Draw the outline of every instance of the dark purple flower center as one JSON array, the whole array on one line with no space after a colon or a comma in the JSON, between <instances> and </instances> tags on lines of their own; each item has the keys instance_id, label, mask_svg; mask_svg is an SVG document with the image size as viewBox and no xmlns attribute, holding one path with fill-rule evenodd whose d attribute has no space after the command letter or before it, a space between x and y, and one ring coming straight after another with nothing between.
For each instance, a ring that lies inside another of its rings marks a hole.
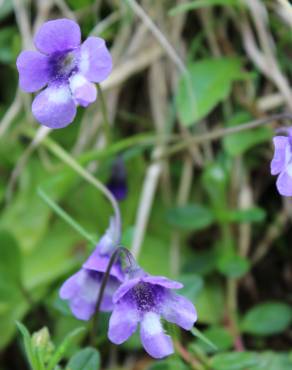
<instances>
[{"instance_id":1,"label":"dark purple flower center","mask_svg":"<svg viewBox=\"0 0 292 370\"><path fill-rule=\"evenodd\" d=\"M140 282L130 292L132 300L136 303L138 310L142 312L154 311L158 310L159 307L162 301L163 297L165 293L165 289L159 286L147 283Z\"/></svg>"},{"instance_id":2,"label":"dark purple flower center","mask_svg":"<svg viewBox=\"0 0 292 370\"><path fill-rule=\"evenodd\" d=\"M51 55L49 60L50 76L52 81L61 80L67 80L73 73L77 72L78 68L77 66L78 60L77 55L75 50L68 50L66 51L56 52Z\"/></svg>"}]
</instances>

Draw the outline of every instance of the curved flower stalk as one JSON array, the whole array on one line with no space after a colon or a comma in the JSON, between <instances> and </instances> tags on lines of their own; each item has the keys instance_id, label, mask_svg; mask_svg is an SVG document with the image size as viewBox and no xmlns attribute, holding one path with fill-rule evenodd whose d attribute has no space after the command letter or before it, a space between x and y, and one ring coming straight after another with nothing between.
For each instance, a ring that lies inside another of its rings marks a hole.
<instances>
[{"instance_id":1,"label":"curved flower stalk","mask_svg":"<svg viewBox=\"0 0 292 370\"><path fill-rule=\"evenodd\" d=\"M117 227L115 218L112 218L108 229L97 245L94 251L83 265L80 270L64 282L60 290L60 297L65 300L69 300L69 305L72 312L75 317L81 320L88 320L94 315L101 287L103 277L107 269L111 256L116 249L119 242L119 231ZM113 265L110 272L107 283L101 303L100 311L111 311L113 308L113 302L112 298L114 293L124 280L124 274L122 270L120 259L117 259Z\"/></svg>"},{"instance_id":2,"label":"curved flower stalk","mask_svg":"<svg viewBox=\"0 0 292 370\"><path fill-rule=\"evenodd\" d=\"M124 282L118 289L113 296L114 308L110 319L108 335L110 340L116 344L120 344L127 340L137 329L138 324L140 323L140 335L143 346L149 355L155 358L162 358L171 354L174 352L173 345L171 337L166 334L161 323L161 318L176 324L186 330L190 330L193 326L197 318L196 310L191 302L183 296L176 294L173 290L183 288L181 283L173 281L161 276L151 276L140 269L135 271L134 276Z\"/></svg>"},{"instance_id":3,"label":"curved flower stalk","mask_svg":"<svg viewBox=\"0 0 292 370\"><path fill-rule=\"evenodd\" d=\"M288 134L288 136L275 136L273 140L274 145L275 149L274 156L271 162L271 175L279 175L276 184L278 190L281 195L286 196L292 196L292 134L291 129L287 129L281 129L281 131Z\"/></svg>"},{"instance_id":4,"label":"curved flower stalk","mask_svg":"<svg viewBox=\"0 0 292 370\"><path fill-rule=\"evenodd\" d=\"M85 107L94 102L97 96L96 86L92 83L99 83L108 77L112 69L112 59L103 39L96 37L89 37L81 45L81 32L78 24L72 20L64 19L60 19L45 22L34 37L34 42L38 51L24 51L18 56L16 64L19 74L19 82L21 89L27 92L35 92L48 86L36 96L32 104L32 112L37 121L43 125L53 129L62 128L72 123L76 114L76 105Z\"/></svg>"}]
</instances>

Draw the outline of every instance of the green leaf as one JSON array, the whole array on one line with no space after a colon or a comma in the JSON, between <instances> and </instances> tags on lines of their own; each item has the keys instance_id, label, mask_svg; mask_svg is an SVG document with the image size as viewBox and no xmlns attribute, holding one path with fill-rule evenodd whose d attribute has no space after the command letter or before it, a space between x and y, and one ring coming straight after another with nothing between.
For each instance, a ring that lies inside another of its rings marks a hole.
<instances>
[{"instance_id":1,"label":"green leaf","mask_svg":"<svg viewBox=\"0 0 292 370\"><path fill-rule=\"evenodd\" d=\"M5 230L0 230L0 278L8 281L12 281L16 283L19 283L21 276L21 255L19 247L17 242L11 234Z\"/></svg>"},{"instance_id":2,"label":"green leaf","mask_svg":"<svg viewBox=\"0 0 292 370\"><path fill-rule=\"evenodd\" d=\"M223 145L225 150L228 154L232 156L236 156L240 155L244 153L251 148L261 143L271 140L273 133L273 129L266 127L259 127L254 129L244 131L226 136L223 140ZM239 112L233 116L231 120L227 122L227 126L230 127L239 126L237 125L243 124L252 120L252 116L246 112Z\"/></svg>"},{"instance_id":3,"label":"green leaf","mask_svg":"<svg viewBox=\"0 0 292 370\"><path fill-rule=\"evenodd\" d=\"M29 332L25 326L21 323L20 322L16 322L16 324L18 328L22 335L24 342L24 347L26 355L30 365L33 370L38 370L37 363L37 359L36 359L32 343L32 340Z\"/></svg>"},{"instance_id":4,"label":"green leaf","mask_svg":"<svg viewBox=\"0 0 292 370\"><path fill-rule=\"evenodd\" d=\"M212 342L212 344L216 347L218 351L225 351L233 347L233 340L232 336L225 328L217 326L212 326L205 330L204 330L203 334L206 339ZM204 351L208 353L213 352L212 348L210 348L210 345L205 343L206 342L202 340L200 340L196 342Z\"/></svg>"},{"instance_id":5,"label":"green leaf","mask_svg":"<svg viewBox=\"0 0 292 370\"><path fill-rule=\"evenodd\" d=\"M257 207L251 207L253 208L246 209L234 210L230 210L226 211L226 221L233 222L243 223L245 222L249 223L250 222L261 222L265 220L266 214L265 210L261 208Z\"/></svg>"},{"instance_id":6,"label":"green leaf","mask_svg":"<svg viewBox=\"0 0 292 370\"><path fill-rule=\"evenodd\" d=\"M231 253L226 253L228 254L223 254L218 260L218 268L220 272L228 277L233 278L239 278L243 276L248 272L250 268L250 264L248 260L247 259L235 254Z\"/></svg>"},{"instance_id":7,"label":"green leaf","mask_svg":"<svg viewBox=\"0 0 292 370\"><path fill-rule=\"evenodd\" d=\"M258 361L257 354L250 352L236 352L232 353L226 353L218 354L213 357L211 361L211 365L212 369L217 370L248 370L246 369L252 370L253 366L257 365Z\"/></svg>"},{"instance_id":8,"label":"green leaf","mask_svg":"<svg viewBox=\"0 0 292 370\"><path fill-rule=\"evenodd\" d=\"M100 367L100 357L99 353L96 349L89 347L84 349L83 349L74 355L70 360L67 367L67 370L98 370Z\"/></svg>"},{"instance_id":9,"label":"green leaf","mask_svg":"<svg viewBox=\"0 0 292 370\"><path fill-rule=\"evenodd\" d=\"M180 290L180 294L186 297L195 304L198 295L201 291L203 288L203 280L200 276L193 274L183 274L185 275L180 275L178 280L185 286Z\"/></svg>"},{"instance_id":10,"label":"green leaf","mask_svg":"<svg viewBox=\"0 0 292 370\"><path fill-rule=\"evenodd\" d=\"M241 327L244 332L255 335L264 336L272 335L280 333L287 329L290 325L292 321L292 310L290 306L284 303L276 302L271 302L267 303L260 304L254 307L247 312L242 321Z\"/></svg>"},{"instance_id":11,"label":"green leaf","mask_svg":"<svg viewBox=\"0 0 292 370\"><path fill-rule=\"evenodd\" d=\"M205 59L190 65L188 69L189 73L184 75L180 80L176 97L176 104L180 120L185 126L189 126L197 122L209 113L222 101L231 93L232 82L242 77L241 64L239 60L234 58L222 58L220 59Z\"/></svg>"},{"instance_id":12,"label":"green leaf","mask_svg":"<svg viewBox=\"0 0 292 370\"><path fill-rule=\"evenodd\" d=\"M199 322L202 323L215 324L219 323L222 319L224 315L224 296L222 286L216 281L206 283L204 288L199 295L196 301L196 306L198 313Z\"/></svg>"},{"instance_id":13,"label":"green leaf","mask_svg":"<svg viewBox=\"0 0 292 370\"><path fill-rule=\"evenodd\" d=\"M194 251L187 259L184 266L183 270L187 273L195 273L204 276L208 274L216 269L217 253L218 252L214 249L209 249L211 250L201 251Z\"/></svg>"},{"instance_id":14,"label":"green leaf","mask_svg":"<svg viewBox=\"0 0 292 370\"><path fill-rule=\"evenodd\" d=\"M292 368L292 359L291 354L281 353L266 352L258 354L259 362L259 364L252 370L291 370Z\"/></svg>"},{"instance_id":15,"label":"green leaf","mask_svg":"<svg viewBox=\"0 0 292 370\"><path fill-rule=\"evenodd\" d=\"M183 207L179 207L173 208L168 211L166 215L167 222L172 226L179 228L183 230L188 230L192 231L201 230L211 225L214 221L213 214L211 210L204 206L199 204L190 204Z\"/></svg>"},{"instance_id":16,"label":"green leaf","mask_svg":"<svg viewBox=\"0 0 292 370\"><path fill-rule=\"evenodd\" d=\"M152 235L146 235L140 257L139 258L139 262L143 267L147 271L154 275L164 275L169 276L170 273L169 268L169 243L162 238L157 235L150 234ZM159 263L156 262L159 261Z\"/></svg>"},{"instance_id":17,"label":"green leaf","mask_svg":"<svg viewBox=\"0 0 292 370\"><path fill-rule=\"evenodd\" d=\"M53 370L57 364L61 361L66 354L68 349L72 344L72 343L80 334L84 332L85 328L81 327L81 328L74 329L72 332L67 335L63 341L58 347L52 356L48 364L47 369L48 370Z\"/></svg>"},{"instance_id":18,"label":"green leaf","mask_svg":"<svg viewBox=\"0 0 292 370\"><path fill-rule=\"evenodd\" d=\"M157 361L149 366L147 369L148 370L187 370L189 369L183 362L178 359L166 359L168 360Z\"/></svg>"},{"instance_id":19,"label":"green leaf","mask_svg":"<svg viewBox=\"0 0 292 370\"><path fill-rule=\"evenodd\" d=\"M21 297L20 283L21 281L22 263L20 250L17 242L11 234L5 230L0 230L0 303L5 305L9 303L11 305L15 304L17 300ZM12 307L8 305L4 311L8 311Z\"/></svg>"},{"instance_id":20,"label":"green leaf","mask_svg":"<svg viewBox=\"0 0 292 370\"><path fill-rule=\"evenodd\" d=\"M179 5L173 8L169 11L169 15L173 16L174 15L180 14L188 11L197 9L205 7L216 6L216 5L237 6L239 5L239 0L195 0L197 1L192 1L185 3Z\"/></svg>"},{"instance_id":21,"label":"green leaf","mask_svg":"<svg viewBox=\"0 0 292 370\"><path fill-rule=\"evenodd\" d=\"M198 338L214 351L217 351L217 346L209 339L202 333L196 328L193 328L191 331L194 336Z\"/></svg>"}]
</instances>

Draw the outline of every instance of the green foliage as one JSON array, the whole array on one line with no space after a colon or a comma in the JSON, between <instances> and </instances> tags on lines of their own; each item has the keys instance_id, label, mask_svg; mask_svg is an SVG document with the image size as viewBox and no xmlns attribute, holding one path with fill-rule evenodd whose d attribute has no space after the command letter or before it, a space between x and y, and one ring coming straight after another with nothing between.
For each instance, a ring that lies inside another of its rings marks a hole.
<instances>
[{"instance_id":1,"label":"green foliage","mask_svg":"<svg viewBox=\"0 0 292 370\"><path fill-rule=\"evenodd\" d=\"M242 277L248 272L250 268L250 264L248 260L247 259L235 254L231 252L227 252L223 254L222 254L218 260L218 268L220 272L228 277L233 278L238 278Z\"/></svg>"},{"instance_id":2,"label":"green foliage","mask_svg":"<svg viewBox=\"0 0 292 370\"><path fill-rule=\"evenodd\" d=\"M192 330L192 334L196 337L200 339L202 343L203 342L206 345L211 349L214 351L217 351L217 346L204 334L200 332L197 328L193 328Z\"/></svg>"},{"instance_id":3,"label":"green foliage","mask_svg":"<svg viewBox=\"0 0 292 370\"><path fill-rule=\"evenodd\" d=\"M243 154L250 149L255 146L267 141L271 140L273 132L270 128L266 127L260 127L252 130L248 130L226 136L223 141L223 145L225 150L229 155L233 156L237 156ZM234 127L241 124L246 123L252 120L252 116L245 112L238 112L227 124L228 127Z\"/></svg>"},{"instance_id":4,"label":"green foliage","mask_svg":"<svg viewBox=\"0 0 292 370\"><path fill-rule=\"evenodd\" d=\"M203 323L214 324L218 324L222 320L224 313L224 294L221 286L219 282L207 282L204 287L204 288L198 297L196 302L196 306L198 313L199 320Z\"/></svg>"},{"instance_id":5,"label":"green foliage","mask_svg":"<svg viewBox=\"0 0 292 370\"><path fill-rule=\"evenodd\" d=\"M168 359L166 360L158 361L154 363L147 368L147 370L188 370L188 368L184 363L177 359Z\"/></svg>"},{"instance_id":6,"label":"green foliage","mask_svg":"<svg viewBox=\"0 0 292 370\"><path fill-rule=\"evenodd\" d=\"M44 328L35 333L31 336L29 332L25 326L19 322L17 322L17 326L23 338L25 354L32 370L54 370L57 368L58 364L65 356L68 349L84 329L85 328L80 328L76 329L67 335L61 344L56 349L50 337L50 334L47 328ZM70 360L68 367L71 366L72 370L98 370L99 362L99 353L95 350L92 351L90 348L79 352Z\"/></svg>"},{"instance_id":7,"label":"green foliage","mask_svg":"<svg viewBox=\"0 0 292 370\"><path fill-rule=\"evenodd\" d=\"M9 232L5 230L0 230L0 246L1 244L0 253L0 281L4 281L8 284L12 284L12 287L17 288L21 281L21 275L22 263L20 250L17 242L13 236Z\"/></svg>"},{"instance_id":8,"label":"green foliage","mask_svg":"<svg viewBox=\"0 0 292 370\"><path fill-rule=\"evenodd\" d=\"M167 221L170 225L182 230L191 230L195 231L203 229L211 225L214 221L214 217L212 211L206 207L202 205L198 204L190 204L183 207L178 207L170 209L167 213L166 216Z\"/></svg>"},{"instance_id":9,"label":"green foliage","mask_svg":"<svg viewBox=\"0 0 292 370\"><path fill-rule=\"evenodd\" d=\"M204 284L203 280L200 276L193 274L185 274L179 276L179 281L185 286L178 293L190 299L195 305L198 296L201 291L202 291Z\"/></svg>"},{"instance_id":10,"label":"green foliage","mask_svg":"<svg viewBox=\"0 0 292 370\"><path fill-rule=\"evenodd\" d=\"M247 333L260 336L273 335L280 333L285 330L289 327L292 321L292 309L289 305L279 302L271 302L267 303L260 304L250 309L245 315L242 321L242 330Z\"/></svg>"},{"instance_id":11,"label":"green foliage","mask_svg":"<svg viewBox=\"0 0 292 370\"><path fill-rule=\"evenodd\" d=\"M27 14L30 29L34 29L47 1L24 1L0 0L0 75L1 79L0 112L0 370L27 368L19 351L24 350L31 370L96 370L113 363L111 347L107 336L110 313L100 313L94 348L88 347L92 321L82 323L85 329L80 329L80 321L73 317L68 303L59 298L59 289L66 278L78 271L107 227L113 211L107 200L82 172L85 168L105 185L111 175L111 166L117 155L123 155L127 171L128 197L120 203L123 233L121 244L130 249L140 220L139 213L150 205L149 216L142 228L143 237L138 263L149 273L167 276L183 283L185 287L176 292L193 301L198 312L198 322L190 333L162 321L166 332L173 337L177 352L167 359L150 361L142 348L139 330L126 342L117 348L117 364L108 370L124 370L132 358L138 361L132 367L150 370L292 370L289 338L292 316L289 297L291 249L286 221L276 223L277 215L287 217L287 201L282 201L271 185L268 166L273 154L271 142L274 128L290 121L278 120L270 124L226 135L223 130L238 129L248 122L284 110L287 98L274 78L275 69L263 74L260 65L255 65L246 46L241 21L248 19L259 48L263 46L256 22L264 22L268 36L272 35L276 46L273 50L279 69L287 82L292 71L289 53L292 37L279 14L281 6L263 2L255 15L240 0L202 0L175 2L137 1L187 64L187 73L178 76L174 62L178 62L169 48L157 64L152 57L157 41L151 37L143 37L144 19L138 17L130 1L65 0L54 5L47 14L48 19L64 17L64 12L77 18L81 27L83 39L89 35L105 36L107 45L114 48L115 71L106 99L112 121L110 142L103 146L104 127L100 124L100 98L87 109L79 108L77 117L73 124L62 130L54 130L27 155L28 142L36 137L38 128L30 113L31 96L20 93L20 111L14 115L18 77L15 61L25 41L22 26ZM253 257L267 240L271 243L265 258L254 263ZM228 288L230 280L237 285L235 312L229 312L229 303L234 298ZM141 190L151 183L155 185L148 204L143 204ZM243 186L248 186L254 204L245 206L242 202ZM249 351L236 352L237 331ZM20 169L13 190L7 185L16 168ZM161 169L157 188L150 168ZM270 302L253 305L254 293ZM29 328L43 328L31 335L21 321L25 321ZM2 136L2 130L9 117L13 118ZM23 344L15 334L17 326L23 338ZM249 249L247 255L240 250L245 243ZM255 283L254 291L247 285L246 280ZM180 144L186 149L174 151ZM187 176L194 176L189 185ZM156 154L164 159L156 161ZM196 139L188 146L187 140Z\"/></svg>"},{"instance_id":12,"label":"green foliage","mask_svg":"<svg viewBox=\"0 0 292 370\"><path fill-rule=\"evenodd\" d=\"M241 64L238 59L226 58L220 59L206 59L191 64L188 68L188 73L182 76L180 80L176 97L176 104L179 116L181 121L185 126L189 126L197 122L203 118L215 108L217 104L227 97L231 91L232 83L242 77Z\"/></svg>"},{"instance_id":13,"label":"green foliage","mask_svg":"<svg viewBox=\"0 0 292 370\"><path fill-rule=\"evenodd\" d=\"M96 349L88 347L81 350L72 357L69 362L67 368L67 370L98 370L100 367L100 358L99 353Z\"/></svg>"},{"instance_id":14,"label":"green foliage","mask_svg":"<svg viewBox=\"0 0 292 370\"><path fill-rule=\"evenodd\" d=\"M250 370L254 369L254 366L258 364L258 359L255 353L251 352L231 352L227 353L221 353L216 355L212 358L211 363L212 369L217 370L244 370L248 368Z\"/></svg>"},{"instance_id":15,"label":"green foliage","mask_svg":"<svg viewBox=\"0 0 292 370\"><path fill-rule=\"evenodd\" d=\"M196 344L200 346L204 352L209 353L220 351L225 351L231 349L233 344L233 339L231 335L227 330L222 327L218 326L210 326L209 328L203 331L204 338L200 338L198 335L198 341L197 339ZM209 342L213 343L212 344L211 347ZM207 338L207 343L206 341Z\"/></svg>"}]
</instances>

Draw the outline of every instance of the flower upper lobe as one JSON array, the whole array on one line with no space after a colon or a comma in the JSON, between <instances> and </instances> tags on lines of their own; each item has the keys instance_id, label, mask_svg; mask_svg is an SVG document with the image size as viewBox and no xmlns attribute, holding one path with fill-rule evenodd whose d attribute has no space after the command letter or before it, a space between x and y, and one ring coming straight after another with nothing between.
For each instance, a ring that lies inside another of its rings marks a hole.
<instances>
[{"instance_id":1,"label":"flower upper lobe","mask_svg":"<svg viewBox=\"0 0 292 370\"><path fill-rule=\"evenodd\" d=\"M276 184L278 190L281 195L286 196L292 196L292 142L291 144L292 138L289 136L276 136L273 140L275 151L274 156L271 162L271 175L279 175Z\"/></svg>"},{"instance_id":2,"label":"flower upper lobe","mask_svg":"<svg viewBox=\"0 0 292 370\"><path fill-rule=\"evenodd\" d=\"M96 100L97 93L95 85L91 82L100 82L107 78L112 68L112 62L110 54L103 39L95 37L89 37L81 46L81 33L78 24L71 20L65 19L60 19L45 22L35 36L34 43L39 51L23 51L19 56L16 63L19 74L19 85L25 92L35 92L47 86L33 101L32 110L34 117L42 124L51 128L61 128L66 126L74 120L77 104L85 107Z\"/></svg>"},{"instance_id":3,"label":"flower upper lobe","mask_svg":"<svg viewBox=\"0 0 292 370\"><path fill-rule=\"evenodd\" d=\"M107 269L112 254L115 249L119 239L116 228L116 220L112 218L108 229L101 239L93 252L79 271L67 279L63 284L60 290L60 297L65 300L69 300L69 305L72 312L75 317L81 320L89 320L95 312L98 297L100 290L103 277ZM111 311L113 308L113 294L120 286L124 279L124 274L122 270L121 261L117 260L113 265L106 285L100 309L103 311Z\"/></svg>"},{"instance_id":4,"label":"flower upper lobe","mask_svg":"<svg viewBox=\"0 0 292 370\"><path fill-rule=\"evenodd\" d=\"M172 289L178 289L183 286L179 283L175 282L163 277L144 275L144 276L132 279L122 284L114 295L114 301L115 303L109 326L109 338L113 343L120 344L129 338L136 330L139 322L140 324L140 332L142 344L147 352L154 358L162 358L174 352L171 337L165 334L160 319L161 317L182 327L187 330L191 329L197 317L195 309L191 302L185 298L173 292Z\"/></svg>"}]
</instances>

